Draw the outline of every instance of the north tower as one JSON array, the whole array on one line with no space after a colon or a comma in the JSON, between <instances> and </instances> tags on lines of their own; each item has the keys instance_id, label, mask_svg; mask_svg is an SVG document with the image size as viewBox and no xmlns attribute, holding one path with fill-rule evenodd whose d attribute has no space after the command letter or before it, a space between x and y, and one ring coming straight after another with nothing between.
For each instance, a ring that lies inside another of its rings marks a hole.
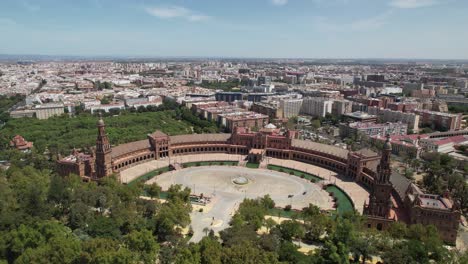
<instances>
[{"instance_id":1,"label":"north tower","mask_svg":"<svg viewBox=\"0 0 468 264\"><path fill-rule=\"evenodd\" d=\"M96 144L96 153L95 151L96 157L96 178L99 179L108 176L112 174L112 150L110 145L109 140L105 131L105 124L101 116L100 117L97 123L98 133Z\"/></svg>"}]
</instances>

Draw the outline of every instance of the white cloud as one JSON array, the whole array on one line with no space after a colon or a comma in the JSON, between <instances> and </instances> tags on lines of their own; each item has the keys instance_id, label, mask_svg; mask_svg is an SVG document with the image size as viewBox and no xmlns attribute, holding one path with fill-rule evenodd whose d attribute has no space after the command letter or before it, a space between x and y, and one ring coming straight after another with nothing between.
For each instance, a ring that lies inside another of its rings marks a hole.
<instances>
[{"instance_id":1,"label":"white cloud","mask_svg":"<svg viewBox=\"0 0 468 264\"><path fill-rule=\"evenodd\" d=\"M439 3L439 0L393 0L388 4L391 6L397 8L405 9L409 9L425 7L431 6L435 5Z\"/></svg>"},{"instance_id":2,"label":"white cloud","mask_svg":"<svg viewBox=\"0 0 468 264\"><path fill-rule=\"evenodd\" d=\"M179 6L168 6L166 7L149 7L145 9L147 13L148 13L153 16L164 19L181 18L183 18L193 22L204 21L210 19L211 17L206 15L195 12L187 8Z\"/></svg>"},{"instance_id":3,"label":"white cloud","mask_svg":"<svg viewBox=\"0 0 468 264\"><path fill-rule=\"evenodd\" d=\"M271 2L273 5L280 6L286 5L288 2L288 0L271 0Z\"/></svg>"},{"instance_id":4,"label":"white cloud","mask_svg":"<svg viewBox=\"0 0 468 264\"><path fill-rule=\"evenodd\" d=\"M391 15L393 11L389 11L372 17L364 18L352 21L339 23L331 21L326 17L316 17L314 22L314 26L319 30L325 32L338 32L355 31L353 32L375 30L380 28L386 24L388 19Z\"/></svg>"}]
</instances>

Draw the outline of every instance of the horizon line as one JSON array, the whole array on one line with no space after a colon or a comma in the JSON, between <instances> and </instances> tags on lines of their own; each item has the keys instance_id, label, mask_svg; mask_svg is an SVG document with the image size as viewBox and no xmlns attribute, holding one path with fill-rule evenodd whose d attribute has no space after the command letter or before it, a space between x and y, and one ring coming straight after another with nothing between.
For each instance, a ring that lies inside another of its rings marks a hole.
<instances>
[{"instance_id":1,"label":"horizon line","mask_svg":"<svg viewBox=\"0 0 468 264\"><path fill-rule=\"evenodd\" d=\"M11 58L28 56L35 57L63 58L72 58L91 59L95 58L108 59L239 59L256 60L254 59L263 60L372 60L415 61L447 61L468 62L468 58L460 58L456 59L452 58L415 58L393 57L270 57L238 56L209 56L187 55L82 55L60 54L38 54L30 53L18 54L0 53L0 60L5 59L4 57L11 57Z\"/></svg>"}]
</instances>

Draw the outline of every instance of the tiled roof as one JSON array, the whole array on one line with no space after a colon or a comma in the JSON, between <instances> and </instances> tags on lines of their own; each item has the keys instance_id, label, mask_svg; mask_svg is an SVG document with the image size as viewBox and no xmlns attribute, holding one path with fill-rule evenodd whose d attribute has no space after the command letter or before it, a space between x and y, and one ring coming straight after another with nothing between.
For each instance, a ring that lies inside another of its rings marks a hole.
<instances>
[{"instance_id":1,"label":"tiled roof","mask_svg":"<svg viewBox=\"0 0 468 264\"><path fill-rule=\"evenodd\" d=\"M410 180L403 176L398 173L394 172L395 173L392 173L390 177L390 181L392 184L395 190L399 196L402 201L404 201L406 192L411 182Z\"/></svg>"},{"instance_id":2,"label":"tiled roof","mask_svg":"<svg viewBox=\"0 0 468 264\"><path fill-rule=\"evenodd\" d=\"M362 156L369 157L373 157L378 156L378 153L375 152L370 149L366 148L362 149L355 152L362 155Z\"/></svg>"},{"instance_id":3,"label":"tiled roof","mask_svg":"<svg viewBox=\"0 0 468 264\"><path fill-rule=\"evenodd\" d=\"M170 136L170 143L173 144L187 143L196 142L214 142L227 141L231 136L231 134L215 133L217 134L194 134L184 135Z\"/></svg>"},{"instance_id":4,"label":"tiled roof","mask_svg":"<svg viewBox=\"0 0 468 264\"><path fill-rule=\"evenodd\" d=\"M146 139L144 140L136 141L124 144L119 145L112 148L112 158L114 158L118 157L127 153L130 153L135 151L149 149L150 147L149 141L150 140Z\"/></svg>"},{"instance_id":5,"label":"tiled roof","mask_svg":"<svg viewBox=\"0 0 468 264\"><path fill-rule=\"evenodd\" d=\"M156 131L150 135L156 138L159 137L165 137L168 135L159 130Z\"/></svg>"},{"instance_id":6,"label":"tiled roof","mask_svg":"<svg viewBox=\"0 0 468 264\"><path fill-rule=\"evenodd\" d=\"M329 145L318 143L311 141L301 140L297 139L293 139L292 142L292 146L297 148L301 148L311 150L315 150L321 152L326 153L337 156L341 158L347 158L348 152L350 151L341 148Z\"/></svg>"}]
</instances>

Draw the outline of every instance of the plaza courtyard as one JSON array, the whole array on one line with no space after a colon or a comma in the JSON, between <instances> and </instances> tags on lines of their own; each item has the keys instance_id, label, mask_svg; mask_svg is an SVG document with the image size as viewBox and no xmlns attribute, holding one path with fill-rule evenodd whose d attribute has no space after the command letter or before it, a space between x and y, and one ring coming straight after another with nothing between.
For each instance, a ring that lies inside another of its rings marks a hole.
<instances>
[{"instance_id":1,"label":"plaza courtyard","mask_svg":"<svg viewBox=\"0 0 468 264\"><path fill-rule=\"evenodd\" d=\"M230 219L244 198L256 198L269 194L275 202L276 206L283 207L291 205L293 209L301 209L310 203L316 205L325 210L333 210L333 200L327 191L323 190L320 185L313 183L306 179L295 177L285 173L263 169L250 169L245 167L231 166L206 166L202 167L192 167L165 173L151 179L147 183L155 182L165 190L175 183L191 188L193 194L198 195L202 194L206 197L211 197L211 202L202 207L203 211L194 210L191 215L192 221L191 225L194 231L191 241L197 242L205 235L203 231L206 227L214 231L218 232L228 227Z\"/></svg>"}]
</instances>

